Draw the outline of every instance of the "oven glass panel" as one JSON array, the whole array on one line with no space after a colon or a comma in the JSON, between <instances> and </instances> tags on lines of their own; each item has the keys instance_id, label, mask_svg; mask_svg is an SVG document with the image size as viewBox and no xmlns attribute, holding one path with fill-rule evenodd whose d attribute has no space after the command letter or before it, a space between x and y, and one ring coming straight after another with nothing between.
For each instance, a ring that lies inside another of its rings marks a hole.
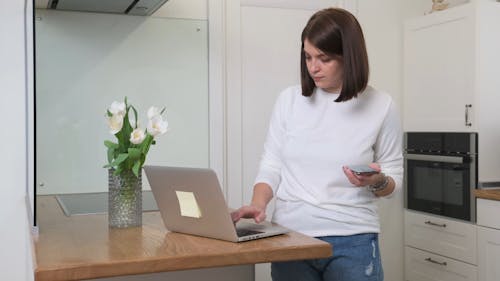
<instances>
[{"instance_id":1,"label":"oven glass panel","mask_svg":"<svg viewBox=\"0 0 500 281\"><path fill-rule=\"evenodd\" d=\"M469 166L465 164L412 160L407 160L408 170L408 208L466 220L470 219L470 191Z\"/></svg>"},{"instance_id":2,"label":"oven glass panel","mask_svg":"<svg viewBox=\"0 0 500 281\"><path fill-rule=\"evenodd\" d=\"M453 170L442 168L432 168L424 166L416 166L413 171L414 175L414 185L416 186L423 187L414 190L414 198L421 200L426 200L438 202L442 202L446 204L458 205L462 205L464 201L462 190L464 186L463 177L463 171L459 170Z\"/></svg>"}]
</instances>

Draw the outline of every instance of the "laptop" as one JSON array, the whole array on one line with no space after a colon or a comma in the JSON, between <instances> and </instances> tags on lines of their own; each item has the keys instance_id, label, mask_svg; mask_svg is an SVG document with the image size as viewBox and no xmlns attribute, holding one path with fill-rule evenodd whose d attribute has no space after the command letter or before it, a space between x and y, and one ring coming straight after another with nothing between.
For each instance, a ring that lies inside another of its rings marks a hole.
<instances>
[{"instance_id":1,"label":"laptop","mask_svg":"<svg viewBox=\"0 0 500 281\"><path fill-rule=\"evenodd\" d=\"M241 220L235 225L232 220L217 177L213 170L205 168L196 168L153 166L143 166L166 228L171 231L218 239L235 242L247 241L286 233L290 230L270 222L254 223L253 220Z\"/></svg>"}]
</instances>

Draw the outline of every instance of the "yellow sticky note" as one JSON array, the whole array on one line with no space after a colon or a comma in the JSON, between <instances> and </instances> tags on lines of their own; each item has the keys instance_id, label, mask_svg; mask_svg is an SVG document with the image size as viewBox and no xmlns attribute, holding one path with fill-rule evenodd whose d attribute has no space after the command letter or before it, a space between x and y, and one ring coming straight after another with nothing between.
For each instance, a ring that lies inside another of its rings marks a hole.
<instances>
[{"instance_id":1,"label":"yellow sticky note","mask_svg":"<svg viewBox=\"0 0 500 281\"><path fill-rule=\"evenodd\" d=\"M180 209L181 213L181 217L182 216L197 218L201 218L202 214L198 204L195 198L194 193L190 192L180 191L176 191L176 195L179 202Z\"/></svg>"}]
</instances>

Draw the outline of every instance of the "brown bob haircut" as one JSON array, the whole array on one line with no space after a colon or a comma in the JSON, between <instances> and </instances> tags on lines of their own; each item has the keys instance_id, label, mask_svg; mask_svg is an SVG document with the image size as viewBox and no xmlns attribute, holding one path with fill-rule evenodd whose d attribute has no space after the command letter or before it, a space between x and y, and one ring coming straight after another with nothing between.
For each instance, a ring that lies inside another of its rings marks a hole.
<instances>
[{"instance_id":1,"label":"brown bob haircut","mask_svg":"<svg viewBox=\"0 0 500 281\"><path fill-rule=\"evenodd\" d=\"M345 10L337 8L327 8L317 12L310 18L302 32L301 39L302 43L301 52L301 83L303 96L311 96L316 86L307 69L304 50L304 42L306 39L315 47L334 59L338 60L342 63L344 72L342 88L339 96L334 102L347 101L355 97L366 88L368 82L369 72L369 65L365 42L362 30L360 24L352 14Z\"/></svg>"}]
</instances>

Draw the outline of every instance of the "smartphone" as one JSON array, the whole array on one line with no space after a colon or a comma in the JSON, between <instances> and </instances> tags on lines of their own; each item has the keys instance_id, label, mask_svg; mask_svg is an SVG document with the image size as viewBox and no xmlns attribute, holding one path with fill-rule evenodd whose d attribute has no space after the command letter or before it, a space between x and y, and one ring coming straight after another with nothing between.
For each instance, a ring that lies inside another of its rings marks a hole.
<instances>
[{"instance_id":1,"label":"smartphone","mask_svg":"<svg viewBox=\"0 0 500 281\"><path fill-rule=\"evenodd\" d=\"M374 169L367 165L348 165L349 169L358 175L369 175L379 173L378 171Z\"/></svg>"}]
</instances>

